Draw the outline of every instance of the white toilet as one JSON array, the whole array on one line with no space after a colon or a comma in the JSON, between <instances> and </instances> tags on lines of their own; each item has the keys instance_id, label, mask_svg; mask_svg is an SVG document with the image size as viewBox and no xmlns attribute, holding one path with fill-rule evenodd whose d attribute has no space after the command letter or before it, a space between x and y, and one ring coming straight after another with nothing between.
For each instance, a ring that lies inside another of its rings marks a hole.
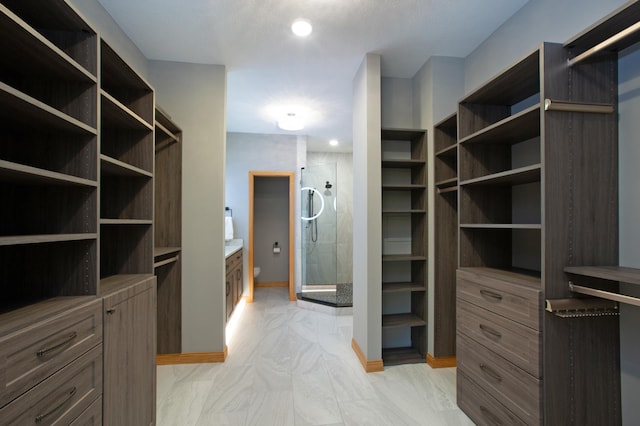
<instances>
[{"instance_id":1,"label":"white toilet","mask_svg":"<svg viewBox=\"0 0 640 426\"><path fill-rule=\"evenodd\" d=\"M260 267L254 267L254 272L253 276L254 280L254 282L259 275L260 273Z\"/></svg>"}]
</instances>

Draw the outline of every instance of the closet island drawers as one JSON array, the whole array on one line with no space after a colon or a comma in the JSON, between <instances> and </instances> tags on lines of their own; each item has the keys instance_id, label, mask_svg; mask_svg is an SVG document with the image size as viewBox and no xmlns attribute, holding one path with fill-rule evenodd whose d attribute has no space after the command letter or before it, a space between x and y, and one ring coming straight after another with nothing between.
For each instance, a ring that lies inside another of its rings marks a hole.
<instances>
[{"instance_id":1,"label":"closet island drawers","mask_svg":"<svg viewBox=\"0 0 640 426\"><path fill-rule=\"evenodd\" d=\"M2 424L17 425L37 424L52 425L67 425L82 414L102 393L102 345L99 345L21 396L0 410L0 417Z\"/></svg>"},{"instance_id":2,"label":"closet island drawers","mask_svg":"<svg viewBox=\"0 0 640 426\"><path fill-rule=\"evenodd\" d=\"M96 298L90 302L69 309L0 337L0 407L5 405L81 355L102 342L102 300Z\"/></svg>"},{"instance_id":3,"label":"closet island drawers","mask_svg":"<svg viewBox=\"0 0 640 426\"><path fill-rule=\"evenodd\" d=\"M507 408L529 424L540 424L541 382L526 372L493 353L481 345L480 345L458 333L457 369L471 378L490 394L502 403Z\"/></svg>"}]
</instances>

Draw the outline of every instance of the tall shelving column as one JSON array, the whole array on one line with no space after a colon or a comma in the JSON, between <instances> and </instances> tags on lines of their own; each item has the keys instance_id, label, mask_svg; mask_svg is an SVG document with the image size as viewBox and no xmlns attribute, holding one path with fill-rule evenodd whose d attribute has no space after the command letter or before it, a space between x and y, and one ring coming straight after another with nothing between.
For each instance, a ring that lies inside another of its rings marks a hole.
<instances>
[{"instance_id":1,"label":"tall shelving column","mask_svg":"<svg viewBox=\"0 0 640 426\"><path fill-rule=\"evenodd\" d=\"M157 318L158 331L157 354L181 353L181 274L182 188L182 131L162 109L156 106L155 119L155 168L154 179L155 183L154 258L154 267L157 278L158 303Z\"/></svg>"},{"instance_id":2,"label":"tall shelving column","mask_svg":"<svg viewBox=\"0 0 640 426\"><path fill-rule=\"evenodd\" d=\"M427 197L426 184L426 131L406 129L383 129L381 134L382 144L382 233L383 239L382 262L382 353L384 365L425 362L427 349L426 332L427 305L426 300L427 257L426 238Z\"/></svg>"},{"instance_id":3,"label":"tall shelving column","mask_svg":"<svg viewBox=\"0 0 640 426\"><path fill-rule=\"evenodd\" d=\"M0 187L4 208L0 209L0 280L3 284L0 313L54 297L95 295L97 290L97 129L97 34L63 2L52 2L44 5L31 1L5 1L0 7L0 53L3 59L0 69L0 115L3 125L3 140L0 146Z\"/></svg>"},{"instance_id":4,"label":"tall shelving column","mask_svg":"<svg viewBox=\"0 0 640 426\"><path fill-rule=\"evenodd\" d=\"M153 195L154 141L154 93L150 86L102 40L101 45L101 80L100 103L101 107L100 156L100 274L102 287L118 285L118 276L153 273Z\"/></svg>"},{"instance_id":5,"label":"tall shelving column","mask_svg":"<svg viewBox=\"0 0 640 426\"><path fill-rule=\"evenodd\" d=\"M455 329L456 281L455 274L458 264L458 161L457 134L457 114L454 113L438 123L434 127L434 168L435 184L434 217L435 224L434 229L435 248L434 253L434 337L434 345L433 354L428 354L428 360L431 366L454 366L456 350L455 345Z\"/></svg>"}]
</instances>

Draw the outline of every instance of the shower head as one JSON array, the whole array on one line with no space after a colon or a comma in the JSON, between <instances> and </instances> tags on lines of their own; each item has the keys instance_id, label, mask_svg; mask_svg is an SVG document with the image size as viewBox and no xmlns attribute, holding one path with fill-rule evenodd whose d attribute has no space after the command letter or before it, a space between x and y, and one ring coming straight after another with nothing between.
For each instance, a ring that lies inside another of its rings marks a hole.
<instances>
[{"instance_id":1,"label":"shower head","mask_svg":"<svg viewBox=\"0 0 640 426\"><path fill-rule=\"evenodd\" d=\"M332 186L329 181L326 181L325 189L324 194L326 196L331 196L332 194L330 188L332 188Z\"/></svg>"},{"instance_id":2,"label":"shower head","mask_svg":"<svg viewBox=\"0 0 640 426\"><path fill-rule=\"evenodd\" d=\"M332 188L332 186L329 181L326 181L326 183L325 188L328 189Z\"/></svg>"}]
</instances>

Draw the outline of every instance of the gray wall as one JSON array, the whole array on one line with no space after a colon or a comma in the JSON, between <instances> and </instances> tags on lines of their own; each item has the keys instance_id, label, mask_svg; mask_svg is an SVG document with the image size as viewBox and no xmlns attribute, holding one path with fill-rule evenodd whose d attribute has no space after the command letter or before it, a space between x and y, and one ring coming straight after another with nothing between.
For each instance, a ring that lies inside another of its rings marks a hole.
<instances>
[{"instance_id":1,"label":"gray wall","mask_svg":"<svg viewBox=\"0 0 640 426\"><path fill-rule=\"evenodd\" d=\"M249 171L276 171L295 172L295 183L300 181L300 168L305 166L306 152L306 139L295 135L259 134L227 132L225 190L226 206L232 208L235 238L244 239L244 272L245 281L244 285L245 293L248 289L248 248L249 238L248 234L249 206ZM300 232L299 220L294 222L295 259L296 280L295 287L298 292L300 284L300 249L298 236ZM294 191L294 218L300 217L299 194Z\"/></svg>"},{"instance_id":2,"label":"gray wall","mask_svg":"<svg viewBox=\"0 0 640 426\"><path fill-rule=\"evenodd\" d=\"M381 120L383 128L414 128L414 123L413 118L414 114L413 109L413 88L411 79L393 78L383 77L381 80L381 97L382 101L381 108L381 112L382 116Z\"/></svg>"},{"instance_id":3,"label":"gray wall","mask_svg":"<svg viewBox=\"0 0 640 426\"><path fill-rule=\"evenodd\" d=\"M353 338L362 350L367 360L378 360L382 359L381 344L381 242L381 171L380 167L381 157L381 106L380 95L381 91L380 56L375 54L366 54L355 76L353 84L353 157L354 181L353 216Z\"/></svg>"},{"instance_id":4,"label":"gray wall","mask_svg":"<svg viewBox=\"0 0 640 426\"><path fill-rule=\"evenodd\" d=\"M254 185L254 266L258 266L262 269L256 282L289 282L289 254L290 250L289 243L289 179L282 177L256 177ZM273 253L273 246L276 241L281 249L280 253Z\"/></svg>"},{"instance_id":5,"label":"gray wall","mask_svg":"<svg viewBox=\"0 0 640 426\"><path fill-rule=\"evenodd\" d=\"M353 154L351 153L307 152L307 166L319 164L336 164L336 184L332 190L335 196L337 188L337 226L335 231L337 234L336 244L337 260L337 283L353 283L353 277L353 166Z\"/></svg>"}]
</instances>

